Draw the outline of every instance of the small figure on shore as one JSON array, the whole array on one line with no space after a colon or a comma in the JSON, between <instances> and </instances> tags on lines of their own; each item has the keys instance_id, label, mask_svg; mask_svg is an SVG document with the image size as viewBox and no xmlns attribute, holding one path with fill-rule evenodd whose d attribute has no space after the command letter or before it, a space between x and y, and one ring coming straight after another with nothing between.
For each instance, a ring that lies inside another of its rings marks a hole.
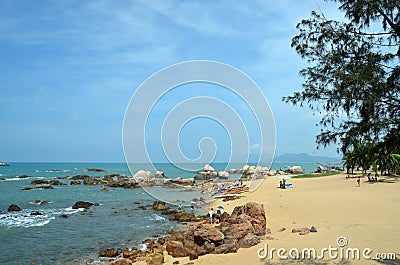
<instances>
[{"instance_id":1,"label":"small figure on shore","mask_svg":"<svg viewBox=\"0 0 400 265\"><path fill-rule=\"evenodd\" d=\"M190 204L191 211L194 211L194 205L197 204L193 201L191 201Z\"/></svg>"},{"instance_id":2,"label":"small figure on shore","mask_svg":"<svg viewBox=\"0 0 400 265\"><path fill-rule=\"evenodd\" d=\"M219 224L220 222L221 217L221 213L220 209L217 209L216 218L216 224Z\"/></svg>"},{"instance_id":3,"label":"small figure on shore","mask_svg":"<svg viewBox=\"0 0 400 265\"><path fill-rule=\"evenodd\" d=\"M357 180L358 187L360 187L360 177L358 177Z\"/></svg>"},{"instance_id":4,"label":"small figure on shore","mask_svg":"<svg viewBox=\"0 0 400 265\"><path fill-rule=\"evenodd\" d=\"M210 223L213 224L214 214L215 214L213 208L211 208L211 210L209 212L210 219Z\"/></svg>"},{"instance_id":5,"label":"small figure on shore","mask_svg":"<svg viewBox=\"0 0 400 265\"><path fill-rule=\"evenodd\" d=\"M282 181L282 188L285 189L286 189L286 181L284 178Z\"/></svg>"},{"instance_id":6,"label":"small figure on shore","mask_svg":"<svg viewBox=\"0 0 400 265\"><path fill-rule=\"evenodd\" d=\"M283 188L283 184L282 180L280 180L279 185L279 186L282 190L284 187Z\"/></svg>"},{"instance_id":7,"label":"small figure on shore","mask_svg":"<svg viewBox=\"0 0 400 265\"><path fill-rule=\"evenodd\" d=\"M178 211L182 211L183 209L183 207L181 203L178 205Z\"/></svg>"}]
</instances>

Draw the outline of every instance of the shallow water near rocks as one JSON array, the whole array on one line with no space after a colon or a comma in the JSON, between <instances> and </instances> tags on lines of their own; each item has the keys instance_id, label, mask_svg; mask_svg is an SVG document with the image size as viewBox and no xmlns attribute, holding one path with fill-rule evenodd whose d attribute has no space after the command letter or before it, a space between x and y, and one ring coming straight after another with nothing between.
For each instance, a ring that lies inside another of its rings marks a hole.
<instances>
[{"instance_id":1,"label":"shallow water near rocks","mask_svg":"<svg viewBox=\"0 0 400 265\"><path fill-rule=\"evenodd\" d=\"M54 186L54 189L40 189L22 190L23 187L35 187L29 183L34 179L41 178L47 180L80 174L85 174L93 176L103 176L110 173L131 174L125 163L104 163L100 164L92 163L13 163L7 167L0 167L0 176L6 180L0 180L0 254L0 264L29 264L33 262L40 264L84 264L91 259L98 259L97 254L100 249L112 247L127 249L133 246L140 245L143 239L164 235L166 229L177 228L177 223L168 221L168 217L152 210L152 204L155 199L140 188L133 189L111 188L107 191L101 191L104 185L78 185ZM155 167L165 172L166 177L193 177L196 173L183 171L169 164L160 164ZM87 201L99 204L86 211L81 209L77 210L71 207L76 201ZM7 212L7 207L12 204L16 204L23 209L18 212ZM107 172L87 172L85 168L101 168ZM215 164L216 170L223 170L226 164ZM47 204L41 205L34 202L38 200L47 200ZM137 164L137 169L146 169L150 166ZM70 180L59 179L62 183L69 184ZM196 214L206 214L200 207ZM286 165L275 165L276 170ZM32 176L25 178L17 178L22 175ZM137 208L144 205L145 210ZM315 169L315 164L308 167ZM308 171L307 165L302 166ZM37 212L41 215L31 215ZM244 166L238 164L237 168Z\"/></svg>"}]
</instances>

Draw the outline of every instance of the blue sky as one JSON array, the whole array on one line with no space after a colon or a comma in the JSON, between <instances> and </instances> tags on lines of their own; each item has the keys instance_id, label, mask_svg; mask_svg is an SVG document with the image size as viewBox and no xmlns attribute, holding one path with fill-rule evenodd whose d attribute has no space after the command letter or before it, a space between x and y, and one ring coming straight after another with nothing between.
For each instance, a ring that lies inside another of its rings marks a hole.
<instances>
[{"instance_id":1,"label":"blue sky","mask_svg":"<svg viewBox=\"0 0 400 265\"><path fill-rule=\"evenodd\" d=\"M298 71L307 64L290 47L291 38L297 33L295 27L301 19L309 17L311 10L323 11L328 17L338 16L335 5L324 1L302 1L292 0L270 1L172 1L14 1L0 0L0 108L1 118L0 161L123 162L124 158L122 144L122 126L125 110L135 90L150 76L169 65L189 60L210 60L222 62L238 68L249 76L258 84L268 101L276 122L276 153L301 152L317 155L337 156L335 146L316 151L315 137L319 129L314 125L319 121L308 108L294 107L281 101L282 96L286 96L300 89L302 79L298 76ZM198 155L198 140L211 135L218 146L218 158L224 160L224 154L228 153L227 134L217 123L209 120L200 121L183 129L180 143L186 155L193 158ZM236 99L209 86L198 89L211 96L218 95L232 105L240 106ZM189 88L177 89L173 98L178 101L197 94ZM160 145L149 142L149 148L155 160L162 160ZM157 128L165 114L161 111L154 113L149 127ZM149 133L149 138L159 136L156 131ZM257 140L255 136L252 146L257 147ZM204 125L211 129L203 131ZM253 128L250 121L249 132Z\"/></svg>"}]
</instances>

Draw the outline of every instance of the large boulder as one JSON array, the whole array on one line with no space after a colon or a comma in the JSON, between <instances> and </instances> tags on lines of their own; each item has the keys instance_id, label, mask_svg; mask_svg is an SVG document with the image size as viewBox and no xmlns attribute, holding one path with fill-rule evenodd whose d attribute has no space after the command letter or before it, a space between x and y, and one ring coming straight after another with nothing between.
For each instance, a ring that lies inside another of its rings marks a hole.
<instances>
[{"instance_id":1,"label":"large boulder","mask_svg":"<svg viewBox=\"0 0 400 265\"><path fill-rule=\"evenodd\" d=\"M221 223L221 231L223 232L227 239L231 239L239 241L247 235L249 234L253 234L256 232L255 231L250 222L244 219L243 218L242 223L230 224L225 223Z\"/></svg>"},{"instance_id":2,"label":"large boulder","mask_svg":"<svg viewBox=\"0 0 400 265\"><path fill-rule=\"evenodd\" d=\"M165 245L168 253L174 257L189 257L190 260L196 259L200 256L210 253L218 254L223 253L234 253L241 247L247 248L255 245L260 242L260 237L266 233L266 219L264 209L262 205L255 203L249 203L243 206L239 206L235 208L231 216L226 212L222 214L220 227L202 223L189 224L184 231L173 232L168 236L165 237Z\"/></svg>"},{"instance_id":3,"label":"large boulder","mask_svg":"<svg viewBox=\"0 0 400 265\"><path fill-rule=\"evenodd\" d=\"M242 223L244 219L250 222L255 231L255 234L261 236L266 234L266 217L263 205L254 202L250 202L245 205L241 206L236 206L233 211L230 217L230 223Z\"/></svg>"},{"instance_id":4,"label":"large boulder","mask_svg":"<svg viewBox=\"0 0 400 265\"><path fill-rule=\"evenodd\" d=\"M164 172L158 170L158 171L155 172L155 178L166 178Z\"/></svg>"},{"instance_id":5,"label":"large boulder","mask_svg":"<svg viewBox=\"0 0 400 265\"><path fill-rule=\"evenodd\" d=\"M294 174L303 174L304 171L303 170L301 166L293 166L289 168L289 173Z\"/></svg>"},{"instance_id":6,"label":"large boulder","mask_svg":"<svg viewBox=\"0 0 400 265\"><path fill-rule=\"evenodd\" d=\"M195 182L194 178L190 178L184 179L182 177L179 177L175 178L170 180L170 181L175 184L186 186L194 185L195 183Z\"/></svg>"},{"instance_id":7,"label":"large boulder","mask_svg":"<svg viewBox=\"0 0 400 265\"><path fill-rule=\"evenodd\" d=\"M197 228L194 232L194 241L197 245L202 246L205 242L214 243L214 245L221 245L223 242L224 238L224 234L219 230L213 226L207 225L202 227Z\"/></svg>"},{"instance_id":8,"label":"large boulder","mask_svg":"<svg viewBox=\"0 0 400 265\"><path fill-rule=\"evenodd\" d=\"M164 211L170 209L168 208L170 207L166 206L165 202L161 201L154 201L153 204L152 208L154 209L152 210L160 211Z\"/></svg>"},{"instance_id":9,"label":"large boulder","mask_svg":"<svg viewBox=\"0 0 400 265\"><path fill-rule=\"evenodd\" d=\"M215 172L215 170L211 165L207 164L203 167L203 172Z\"/></svg>"},{"instance_id":10,"label":"large boulder","mask_svg":"<svg viewBox=\"0 0 400 265\"><path fill-rule=\"evenodd\" d=\"M149 183L154 182L154 178L151 173L150 171L140 170L138 170L133 177L136 181L136 182L141 183Z\"/></svg>"},{"instance_id":11,"label":"large boulder","mask_svg":"<svg viewBox=\"0 0 400 265\"><path fill-rule=\"evenodd\" d=\"M261 241L259 236L255 235L250 233L250 234L245 235L240 241L238 241L240 248L248 248L255 245L259 244L260 242Z\"/></svg>"},{"instance_id":12,"label":"large boulder","mask_svg":"<svg viewBox=\"0 0 400 265\"><path fill-rule=\"evenodd\" d=\"M139 184L135 178L131 178L127 176L123 175L121 175L117 177L117 179L112 181L107 184L109 187L117 187L130 188L134 188L139 187Z\"/></svg>"},{"instance_id":13,"label":"large boulder","mask_svg":"<svg viewBox=\"0 0 400 265\"><path fill-rule=\"evenodd\" d=\"M221 171L219 172L218 173L218 177L221 179L229 179L230 174L228 174L230 173L225 171Z\"/></svg>"},{"instance_id":14,"label":"large boulder","mask_svg":"<svg viewBox=\"0 0 400 265\"><path fill-rule=\"evenodd\" d=\"M168 240L166 244L166 250L168 253L168 254L173 256L174 257L183 257L188 256L189 253L186 248L184 248L182 241Z\"/></svg>"}]
</instances>

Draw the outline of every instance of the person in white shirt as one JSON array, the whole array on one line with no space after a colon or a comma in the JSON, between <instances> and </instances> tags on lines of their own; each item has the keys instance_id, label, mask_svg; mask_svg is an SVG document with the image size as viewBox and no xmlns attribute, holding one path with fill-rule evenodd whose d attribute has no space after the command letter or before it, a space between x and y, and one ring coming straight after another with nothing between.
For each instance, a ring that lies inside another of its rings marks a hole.
<instances>
[{"instance_id":1,"label":"person in white shirt","mask_svg":"<svg viewBox=\"0 0 400 265\"><path fill-rule=\"evenodd\" d=\"M209 210L210 221L211 225L213 223L214 215L215 214L213 208L211 208L210 212Z\"/></svg>"}]
</instances>

